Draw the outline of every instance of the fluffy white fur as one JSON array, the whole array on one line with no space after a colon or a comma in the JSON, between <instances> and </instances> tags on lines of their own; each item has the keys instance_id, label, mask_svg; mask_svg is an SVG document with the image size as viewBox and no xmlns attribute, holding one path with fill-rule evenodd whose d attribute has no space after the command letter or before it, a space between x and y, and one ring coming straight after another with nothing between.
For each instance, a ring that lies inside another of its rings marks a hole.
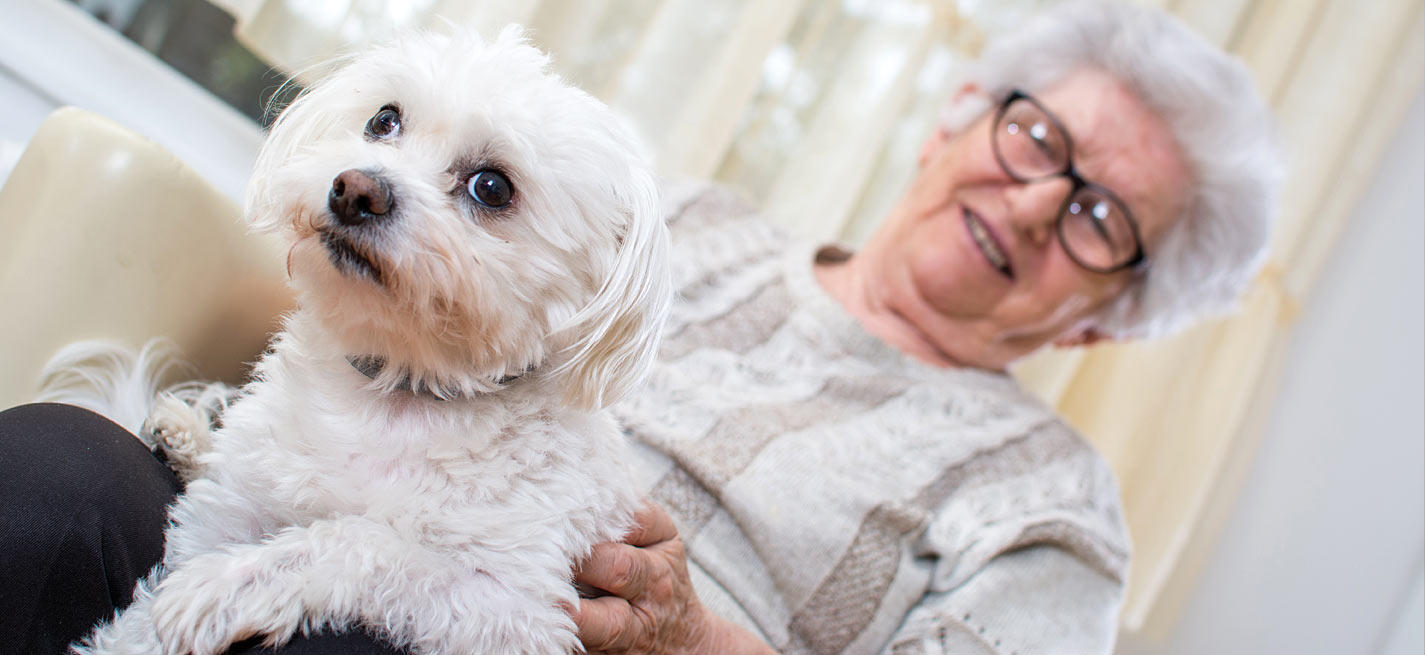
<instances>
[{"instance_id":1,"label":"fluffy white fur","mask_svg":"<svg viewBox=\"0 0 1425 655\"><path fill-rule=\"evenodd\" d=\"M249 215L256 225L290 238L289 272L300 303L242 393L222 414L222 426L206 435L204 417L173 407L156 421L194 454L195 478L173 508L164 561L136 590L134 603L77 647L80 653L219 653L234 642L260 633L271 644L323 625L362 625L420 653L564 653L579 648L565 605L577 605L570 567L596 543L621 537L638 502L624 468L622 434L600 410L635 385L652 358L669 297L665 229L656 215L656 184L633 140L604 106L546 71L547 59L509 28L488 43L473 34L413 35L362 54L307 91L277 119L250 184ZM335 176L353 168L388 181L395 209L377 221L343 227L327 204ZM492 210L473 201L464 184L475 171L490 169L507 174L515 190L509 207ZM399 106L401 127L392 138L373 138L364 131L369 119L387 104ZM379 356L386 365L370 380L347 361L350 356ZM337 235L370 266L354 265L323 240Z\"/></svg>"}]
</instances>

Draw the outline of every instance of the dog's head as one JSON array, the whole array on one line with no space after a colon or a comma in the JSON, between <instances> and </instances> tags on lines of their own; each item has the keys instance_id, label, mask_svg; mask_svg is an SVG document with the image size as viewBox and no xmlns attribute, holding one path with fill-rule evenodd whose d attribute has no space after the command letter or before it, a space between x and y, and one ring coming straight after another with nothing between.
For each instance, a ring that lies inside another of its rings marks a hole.
<instances>
[{"instance_id":1,"label":"dog's head","mask_svg":"<svg viewBox=\"0 0 1425 655\"><path fill-rule=\"evenodd\" d=\"M450 395L493 390L501 379L527 373L560 376L569 401L591 409L614 401L636 382L652 358L669 298L666 230L657 214L655 181L636 142L606 106L547 71L547 57L527 44L518 29L508 28L491 42L467 32L450 35L415 34L364 52L304 92L275 122L248 190L248 216L259 228L283 232L291 241L288 268L303 310L315 313L334 341L352 355L380 357L386 364L376 383L394 387L403 380Z\"/></svg>"}]
</instances>

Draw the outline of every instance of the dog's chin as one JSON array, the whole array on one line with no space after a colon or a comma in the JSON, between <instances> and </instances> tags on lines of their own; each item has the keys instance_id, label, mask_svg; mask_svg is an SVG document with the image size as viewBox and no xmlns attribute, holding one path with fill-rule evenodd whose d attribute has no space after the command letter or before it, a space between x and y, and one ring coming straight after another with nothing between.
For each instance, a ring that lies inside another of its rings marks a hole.
<instances>
[{"instance_id":1,"label":"dog's chin","mask_svg":"<svg viewBox=\"0 0 1425 655\"><path fill-rule=\"evenodd\" d=\"M380 265L380 260L350 241L328 232L313 232L294 243L288 256L288 271L291 284L298 293L304 306L324 308L321 313L338 312L354 312L353 317L368 317L388 311L392 302L391 275Z\"/></svg>"},{"instance_id":2,"label":"dog's chin","mask_svg":"<svg viewBox=\"0 0 1425 655\"><path fill-rule=\"evenodd\" d=\"M386 277L376 260L361 247L350 240L332 231L321 231L317 235L334 269L344 276L367 280L379 286L386 287Z\"/></svg>"},{"instance_id":3,"label":"dog's chin","mask_svg":"<svg viewBox=\"0 0 1425 655\"><path fill-rule=\"evenodd\" d=\"M542 320L513 309L482 314L491 320L481 320L462 311L447 315L438 310L440 304L405 297L414 285L392 286L396 272L383 269L384 260L343 239L334 238L325 232L315 232L295 243L289 257L289 273L304 313L314 319L323 332L321 339L346 354L378 357L404 373L414 373L429 382L460 388L478 386L463 382L468 379L485 382L518 374L542 360L545 353L543 341L528 336L548 332Z\"/></svg>"}]
</instances>

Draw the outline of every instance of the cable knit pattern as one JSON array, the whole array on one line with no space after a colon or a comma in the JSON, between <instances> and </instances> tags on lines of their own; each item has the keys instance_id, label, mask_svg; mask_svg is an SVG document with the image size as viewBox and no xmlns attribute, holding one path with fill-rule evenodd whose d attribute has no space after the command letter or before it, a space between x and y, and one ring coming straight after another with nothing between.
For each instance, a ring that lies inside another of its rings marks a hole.
<instances>
[{"instance_id":1,"label":"cable knit pattern","mask_svg":"<svg viewBox=\"0 0 1425 655\"><path fill-rule=\"evenodd\" d=\"M711 607L754 628L783 653L938 652L932 645L965 628L960 606L946 600L988 568L1008 566L1013 551L1046 546L1063 551L1108 600L1092 610L1111 625L1126 572L1128 549L1115 479L1105 463L1082 438L1007 376L978 370L933 368L908 358L862 329L817 283L811 269L817 249L793 242L730 192L714 186L670 185L664 199L674 237L675 277L679 293L658 364L642 391L614 409L638 444L644 488L671 511L688 546L698 590ZM1086 589L1046 589L1044 593L1073 597Z\"/></svg>"}]
</instances>

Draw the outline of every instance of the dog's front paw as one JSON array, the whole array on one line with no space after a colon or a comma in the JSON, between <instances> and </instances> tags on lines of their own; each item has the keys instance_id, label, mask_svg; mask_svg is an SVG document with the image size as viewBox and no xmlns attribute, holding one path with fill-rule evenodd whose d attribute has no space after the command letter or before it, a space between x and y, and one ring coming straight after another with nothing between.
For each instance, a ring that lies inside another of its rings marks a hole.
<instances>
[{"instance_id":1,"label":"dog's front paw","mask_svg":"<svg viewBox=\"0 0 1425 655\"><path fill-rule=\"evenodd\" d=\"M148 419L147 425L151 434L151 447L159 448L166 455L170 467L186 482L201 476L204 470L199 458L212 448L211 416L201 409L191 406L175 396L165 394L158 397Z\"/></svg>"},{"instance_id":2,"label":"dog's front paw","mask_svg":"<svg viewBox=\"0 0 1425 655\"><path fill-rule=\"evenodd\" d=\"M257 576L246 574L231 561L220 556L207 556L194 559L159 584L151 613L155 631L166 655L218 655L235 643L256 635L267 635L284 641L295 630L300 619L300 607L293 608L292 598L280 598L272 585L263 585Z\"/></svg>"}]
</instances>

